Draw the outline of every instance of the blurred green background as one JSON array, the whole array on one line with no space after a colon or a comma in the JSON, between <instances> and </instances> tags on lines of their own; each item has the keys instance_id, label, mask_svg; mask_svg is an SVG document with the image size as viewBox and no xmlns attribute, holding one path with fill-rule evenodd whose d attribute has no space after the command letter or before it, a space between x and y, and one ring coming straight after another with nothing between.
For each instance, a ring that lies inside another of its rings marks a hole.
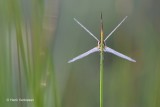
<instances>
[{"instance_id":1,"label":"blurred green background","mask_svg":"<svg viewBox=\"0 0 160 107\"><path fill-rule=\"evenodd\" d=\"M97 45L96 41L75 22L73 18L77 19L91 31L95 35L99 38L100 30L100 13L103 12L104 31L106 35L110 33L125 16L129 16L127 19L106 42L106 45L122 53L131 57L137 61L136 63L132 63L106 52L104 59L104 107L160 107L160 50L159 46L160 35L159 37L160 29L160 2L157 0L80 0L1 0L0 3L0 106L3 107L99 107L99 54L97 53L92 54L82 59L70 64L67 63L70 59L80 54L89 50ZM12 101L15 99L32 99L35 101Z\"/></svg>"}]
</instances>

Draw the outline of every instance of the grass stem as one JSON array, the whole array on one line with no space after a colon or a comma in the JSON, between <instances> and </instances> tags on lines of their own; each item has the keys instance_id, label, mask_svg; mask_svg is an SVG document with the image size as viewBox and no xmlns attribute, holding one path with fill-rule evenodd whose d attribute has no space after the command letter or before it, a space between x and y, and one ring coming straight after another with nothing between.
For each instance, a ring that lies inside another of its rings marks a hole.
<instances>
[{"instance_id":1,"label":"grass stem","mask_svg":"<svg viewBox=\"0 0 160 107\"><path fill-rule=\"evenodd\" d=\"M100 56L100 107L103 107L103 51L101 51Z\"/></svg>"},{"instance_id":2,"label":"grass stem","mask_svg":"<svg viewBox=\"0 0 160 107\"><path fill-rule=\"evenodd\" d=\"M103 64L103 54L104 50L103 52L104 47L104 43L103 40L104 42L103 28L102 17L102 13L101 15L101 36L100 49L100 107L103 107L103 74L104 70L103 67L104 69Z\"/></svg>"}]
</instances>

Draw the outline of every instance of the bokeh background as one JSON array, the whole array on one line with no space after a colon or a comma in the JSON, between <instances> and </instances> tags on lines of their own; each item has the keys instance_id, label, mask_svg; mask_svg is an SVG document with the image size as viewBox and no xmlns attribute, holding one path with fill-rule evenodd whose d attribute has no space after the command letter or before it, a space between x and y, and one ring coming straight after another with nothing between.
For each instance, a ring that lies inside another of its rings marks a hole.
<instances>
[{"instance_id":1,"label":"bokeh background","mask_svg":"<svg viewBox=\"0 0 160 107\"><path fill-rule=\"evenodd\" d=\"M135 59L138 62L134 63L130 62L108 53L105 54L104 59L104 107L160 107L160 41L160 20L160 1L156 0L75 0L1 0L0 3L0 106L3 107L99 107L99 53L95 53L73 63L67 64L68 60L96 46L97 42L74 21L73 18L77 19L91 31L95 35L99 38L100 30L100 13L103 12L104 31L106 35L110 33L125 16L128 16L127 20L119 27L107 41L106 45L118 51ZM9 101L20 98L23 99L35 99L31 102L23 101Z\"/></svg>"}]
</instances>

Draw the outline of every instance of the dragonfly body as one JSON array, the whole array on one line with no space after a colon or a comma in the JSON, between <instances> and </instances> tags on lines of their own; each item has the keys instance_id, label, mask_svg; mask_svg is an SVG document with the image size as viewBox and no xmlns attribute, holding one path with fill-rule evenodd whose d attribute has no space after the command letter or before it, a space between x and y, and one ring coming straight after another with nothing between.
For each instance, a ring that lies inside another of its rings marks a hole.
<instances>
[{"instance_id":1,"label":"dragonfly body","mask_svg":"<svg viewBox=\"0 0 160 107\"><path fill-rule=\"evenodd\" d=\"M96 36L95 36L85 27L76 19L74 18L75 21L87 32L96 40L97 40L98 44L99 45L86 52L68 61L68 63L70 63L82 58L92 53L97 52L102 52L100 51L111 53L117 56L130 61L132 62L136 62L135 60L127 56L122 54L122 53L116 51L106 46L105 41L106 43L106 41L113 33L124 21L127 17L127 16L120 22L108 36L104 39L103 25L102 14L101 12L101 23L100 36L100 40L98 40Z\"/></svg>"}]
</instances>

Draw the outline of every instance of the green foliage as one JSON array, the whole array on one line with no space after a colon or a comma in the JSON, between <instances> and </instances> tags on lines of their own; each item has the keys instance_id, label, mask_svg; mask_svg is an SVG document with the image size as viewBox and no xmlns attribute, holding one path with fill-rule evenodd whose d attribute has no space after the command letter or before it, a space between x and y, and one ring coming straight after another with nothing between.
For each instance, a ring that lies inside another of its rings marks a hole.
<instances>
[{"instance_id":1,"label":"green foliage","mask_svg":"<svg viewBox=\"0 0 160 107\"><path fill-rule=\"evenodd\" d=\"M0 52L1 50L0 57L0 79L1 77L0 84L1 88L0 95L1 106L6 107L36 107L52 106L59 107L58 96L56 84L56 74L53 67L54 63L52 62L53 58L51 49L46 40L45 33L46 33L43 28L43 19L44 15L43 11L44 3L37 1L33 1L33 3L26 2L26 4L19 0L11 1L7 0L0 3L1 16L0 39L1 40L0 45ZM25 6L32 4L31 9L33 11L26 10ZM24 101L20 101L20 99L34 100L30 102ZM28 12L32 16L25 16Z\"/></svg>"}]
</instances>

